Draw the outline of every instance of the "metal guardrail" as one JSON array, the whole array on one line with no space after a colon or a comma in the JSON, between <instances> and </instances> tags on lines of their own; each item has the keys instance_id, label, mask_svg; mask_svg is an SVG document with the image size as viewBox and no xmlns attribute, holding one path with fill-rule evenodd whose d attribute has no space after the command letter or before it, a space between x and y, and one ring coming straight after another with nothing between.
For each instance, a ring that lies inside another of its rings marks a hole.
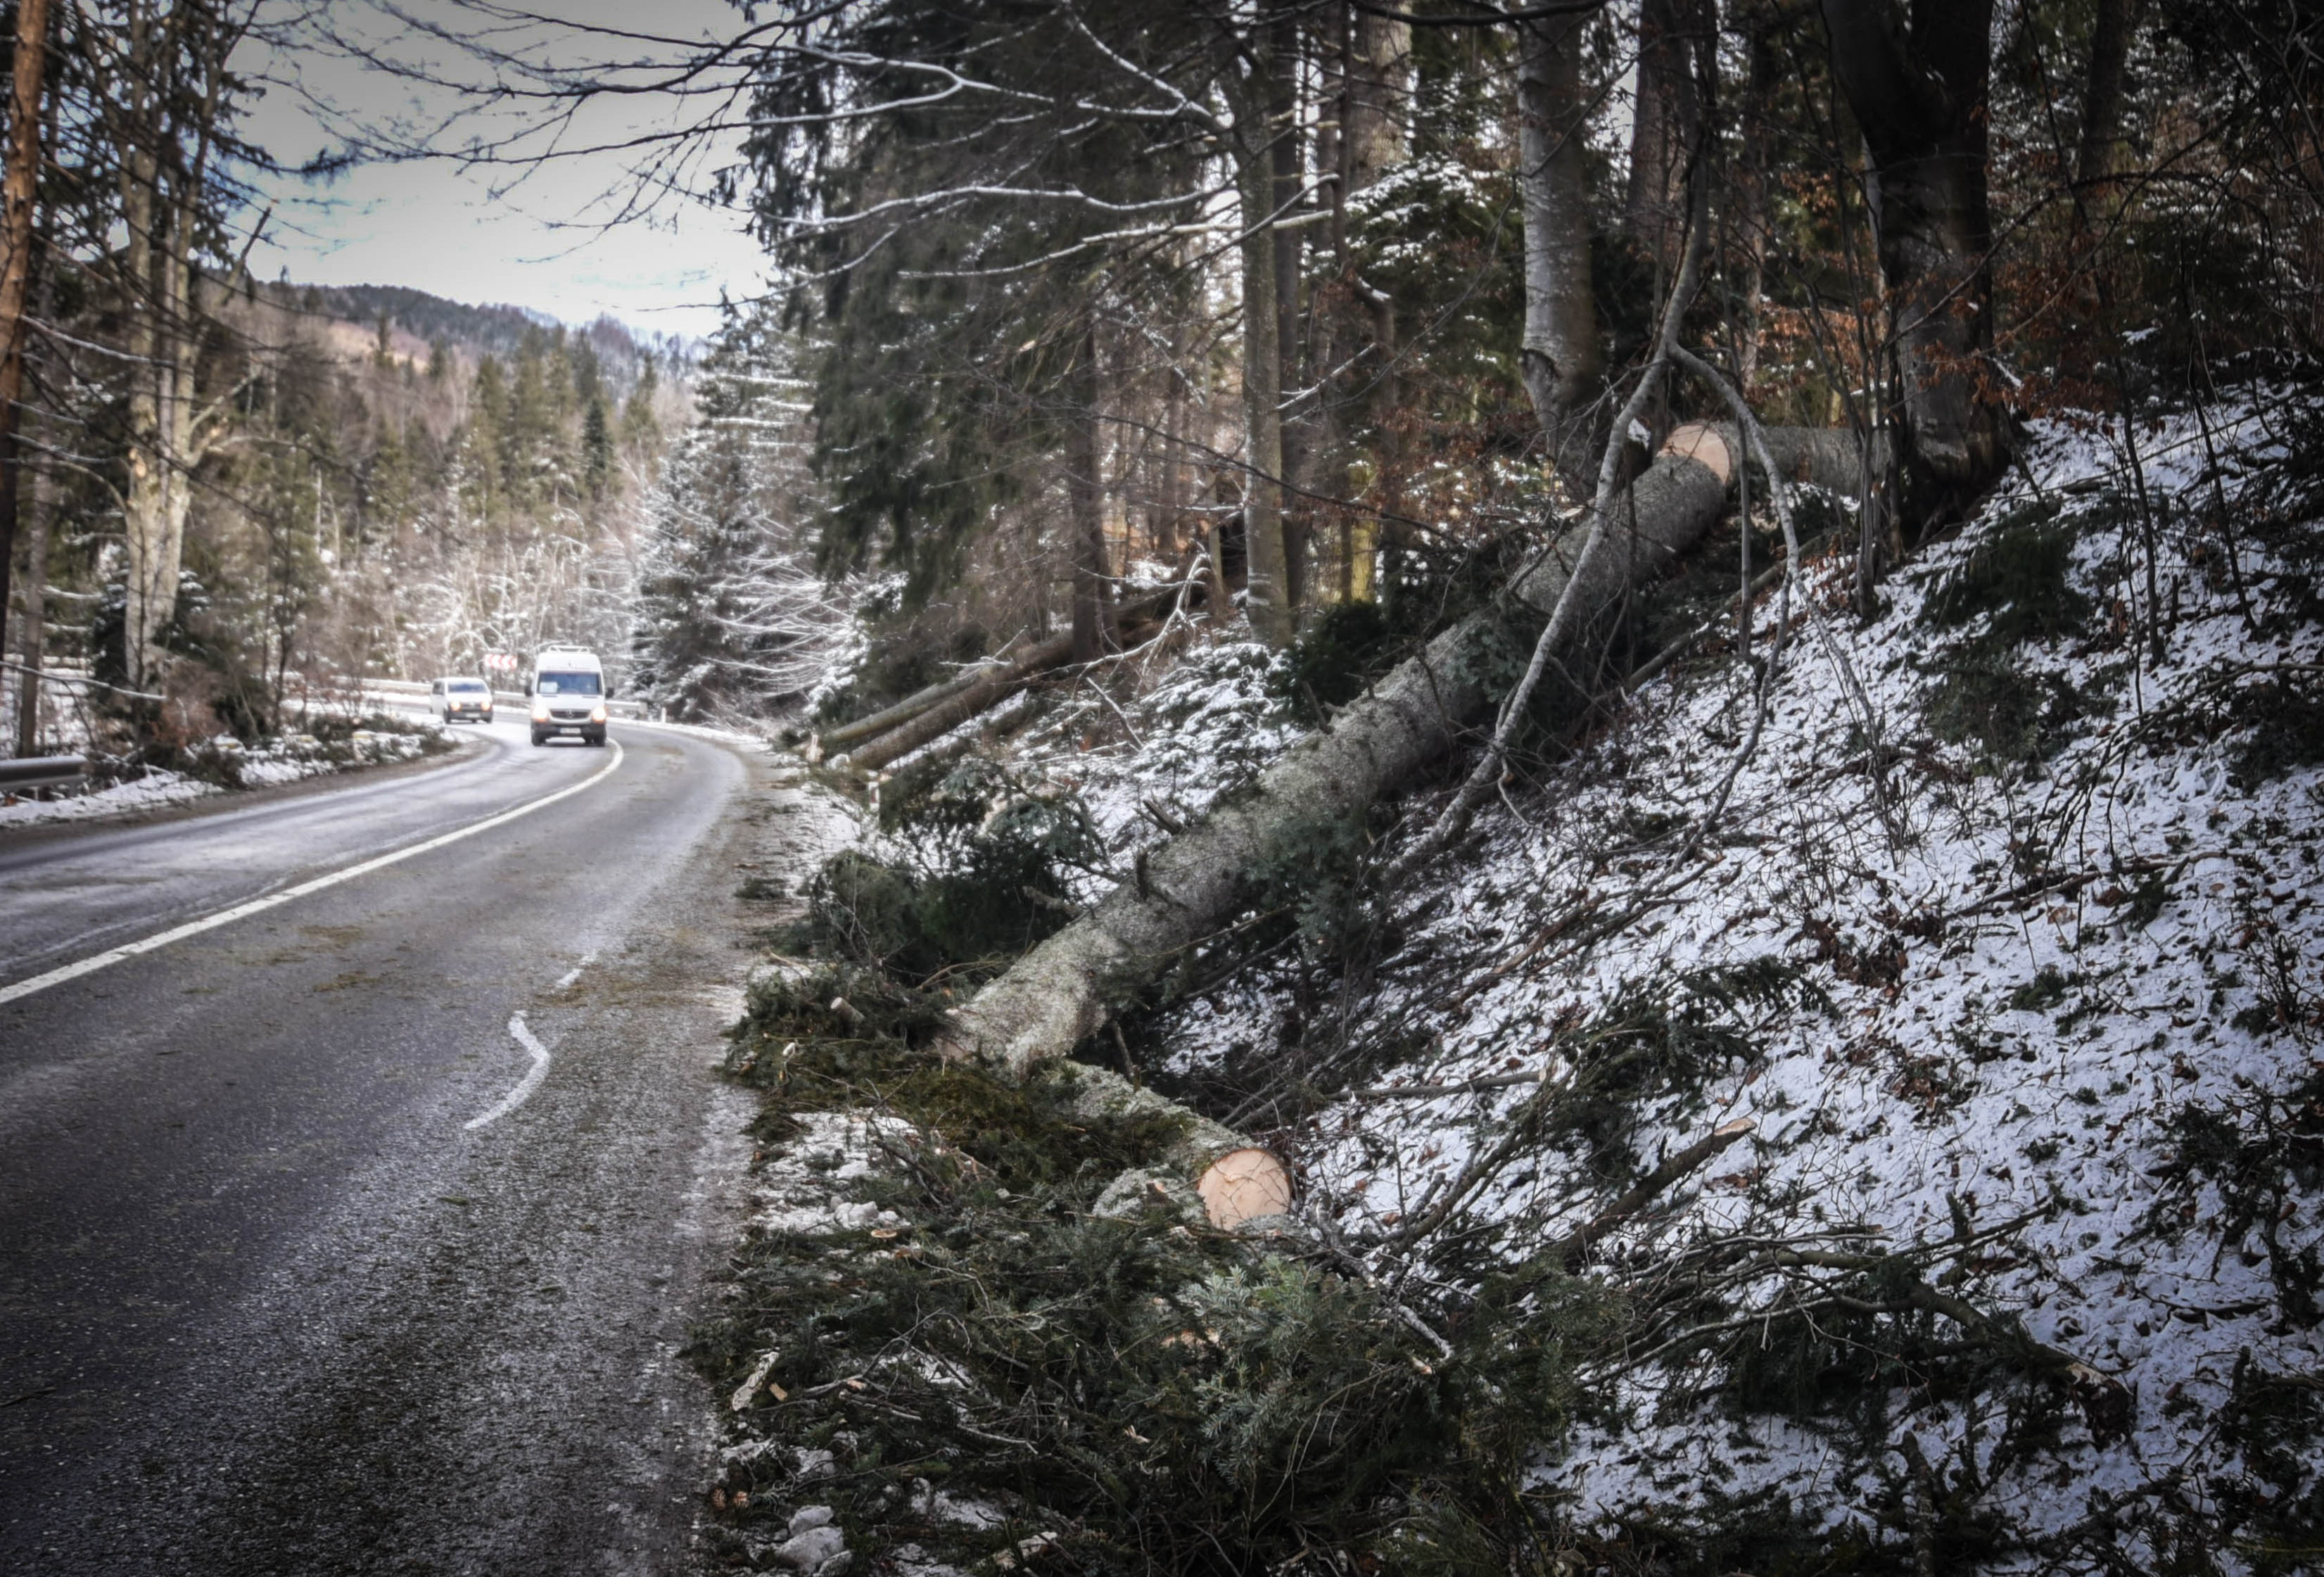
<instances>
[{"instance_id":1,"label":"metal guardrail","mask_svg":"<svg viewBox=\"0 0 2324 1577\"><path fill-rule=\"evenodd\" d=\"M34 757L0 760L0 789L11 792L78 784L86 774L87 758L73 754L69 756Z\"/></svg>"}]
</instances>

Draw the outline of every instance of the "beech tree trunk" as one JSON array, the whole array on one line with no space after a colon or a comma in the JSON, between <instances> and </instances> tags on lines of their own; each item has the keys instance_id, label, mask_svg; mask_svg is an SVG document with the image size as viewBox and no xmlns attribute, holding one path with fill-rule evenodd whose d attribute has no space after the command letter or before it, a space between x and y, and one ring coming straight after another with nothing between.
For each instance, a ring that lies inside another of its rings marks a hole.
<instances>
[{"instance_id":1,"label":"beech tree trunk","mask_svg":"<svg viewBox=\"0 0 2324 1577\"><path fill-rule=\"evenodd\" d=\"M949 1055L982 1056L1019 1077L1044 1060L1065 1055L1184 951L1229 921L1250 898L1249 879L1290 835L1318 823L1353 816L1454 747L1464 726L1497 700L1480 677L1498 612L1476 614L1441 635L1264 772L1250 790L1226 798L1190 830L1138 859L1133 875L1093 908L1025 955L955 1014L943 1041ZM1625 552L1599 554L1578 594L1591 616L1578 623L1571 650L1619 608L1632 588L1665 575L1721 513L1741 442L1729 429L1720 444L1659 456L1629 490L1638 532ZM1776 429L1767 436L1777 460L1801 480L1852 492L1859 472L1855 443L1849 433ZM1542 613L1554 607L1570 577L1586 528L1575 528L1511 592L1517 601Z\"/></svg>"},{"instance_id":2,"label":"beech tree trunk","mask_svg":"<svg viewBox=\"0 0 2324 1577\"><path fill-rule=\"evenodd\" d=\"M1894 0L1821 0L1835 74L1864 134L1872 186L1878 254L1890 300L1901 378L1908 463L1947 506L1990 482L2007 462L2007 433L1989 362L1993 340L1987 109L1993 0L1917 0L1907 22Z\"/></svg>"},{"instance_id":3,"label":"beech tree trunk","mask_svg":"<svg viewBox=\"0 0 2324 1577\"><path fill-rule=\"evenodd\" d=\"M1519 23L1519 178L1524 223L1525 309L1520 373L1554 456L1564 461L1579 452L1574 414L1594 396L1601 370L1590 252L1591 227L1582 134L1587 108L1581 93L1583 15L1536 18Z\"/></svg>"},{"instance_id":4,"label":"beech tree trunk","mask_svg":"<svg viewBox=\"0 0 2324 1577\"><path fill-rule=\"evenodd\" d=\"M1300 200L1305 162L1301 120L1299 26L1296 19L1286 14L1275 23L1268 123L1274 184L1272 208L1281 220L1300 217L1305 206ZM1313 405L1286 412L1281 426L1283 494L1284 599L1295 629L1302 608L1309 600L1307 564L1312 512L1305 492L1311 477ZM1306 383L1302 351L1302 284L1306 231L1302 227L1278 230L1275 236L1275 319L1279 398L1286 398Z\"/></svg>"},{"instance_id":5,"label":"beech tree trunk","mask_svg":"<svg viewBox=\"0 0 2324 1577\"><path fill-rule=\"evenodd\" d=\"M1166 382L1164 436L1159 495L1153 512L1153 532L1160 556L1174 562L1187 546L1183 510L1185 506L1185 376L1179 369L1185 358L1183 328L1174 339L1170 366L1164 373Z\"/></svg>"},{"instance_id":6,"label":"beech tree trunk","mask_svg":"<svg viewBox=\"0 0 2324 1577\"><path fill-rule=\"evenodd\" d=\"M1370 389L1365 412L1374 430L1370 477L1347 475L1343 493L1352 501L1370 490L1372 508L1344 510L1340 590L1343 600L1370 600L1374 594L1374 558L1380 534L1379 515L1397 509L1395 483L1401 466L1395 420L1399 397L1394 359L1397 331L1393 296L1364 287L1347 256L1343 227L1340 235L1345 321L1331 349L1334 360L1355 354L1358 387ZM1342 198L1364 192L1410 156L1406 129L1410 119L1412 30L1408 22L1366 12L1351 19L1343 53L1344 78L1341 103L1340 165ZM1359 456L1349 457L1351 473Z\"/></svg>"},{"instance_id":7,"label":"beech tree trunk","mask_svg":"<svg viewBox=\"0 0 2324 1577\"><path fill-rule=\"evenodd\" d=\"M1739 320L1737 324L1738 388L1750 399L1762 348L1765 280L1770 226L1770 124L1781 78L1774 35L1780 15L1780 0L1765 0L1743 13L1739 20L1747 33L1747 66L1740 108L1740 155L1729 212L1741 262L1738 284Z\"/></svg>"},{"instance_id":8,"label":"beech tree trunk","mask_svg":"<svg viewBox=\"0 0 2324 1577\"><path fill-rule=\"evenodd\" d=\"M163 637L175 611L194 473L211 449L222 409L197 405L201 328L192 262L210 158L215 149L235 24L184 6L161 14L141 3L129 7L119 104L108 113L108 133L119 150L119 183L124 239L117 277L129 322L124 342L134 362L127 400L127 485L122 497L128 567L123 658L133 687L144 687L161 667Z\"/></svg>"},{"instance_id":9,"label":"beech tree trunk","mask_svg":"<svg viewBox=\"0 0 2324 1577\"><path fill-rule=\"evenodd\" d=\"M49 560L51 512L48 468L41 465L32 469L32 509L26 549L26 577L22 589L23 611L19 653L27 671L14 676L19 683L15 753L21 757L41 754L40 724L42 682L37 674L45 662L45 614L46 571Z\"/></svg>"},{"instance_id":10,"label":"beech tree trunk","mask_svg":"<svg viewBox=\"0 0 2324 1577\"><path fill-rule=\"evenodd\" d=\"M1386 171L1404 162L1408 156L1406 125L1410 115L1412 33L1410 23L1367 12L1355 19L1352 45L1348 64L1348 88L1343 129L1351 192L1363 190Z\"/></svg>"}]
</instances>

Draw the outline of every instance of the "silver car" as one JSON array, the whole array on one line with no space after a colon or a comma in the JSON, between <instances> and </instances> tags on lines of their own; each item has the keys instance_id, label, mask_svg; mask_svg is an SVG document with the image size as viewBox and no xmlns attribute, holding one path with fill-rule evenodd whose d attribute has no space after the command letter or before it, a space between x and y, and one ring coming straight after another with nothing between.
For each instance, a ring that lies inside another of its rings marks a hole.
<instances>
[{"instance_id":1,"label":"silver car","mask_svg":"<svg viewBox=\"0 0 2324 1577\"><path fill-rule=\"evenodd\" d=\"M436 679L431 686L432 708L445 724L466 720L489 724L493 716L493 694L485 680L472 678L448 677Z\"/></svg>"}]
</instances>

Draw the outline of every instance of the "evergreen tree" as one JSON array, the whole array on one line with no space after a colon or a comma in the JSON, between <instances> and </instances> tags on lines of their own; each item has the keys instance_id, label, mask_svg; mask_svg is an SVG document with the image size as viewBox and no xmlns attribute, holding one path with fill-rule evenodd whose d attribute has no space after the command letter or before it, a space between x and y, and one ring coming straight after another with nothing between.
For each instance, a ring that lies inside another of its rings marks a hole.
<instances>
[{"instance_id":1,"label":"evergreen tree","mask_svg":"<svg viewBox=\"0 0 2324 1577\"><path fill-rule=\"evenodd\" d=\"M612 448L609 421L603 394L593 394L587 404L584 419L582 441L585 484L591 500L604 498L611 471Z\"/></svg>"},{"instance_id":2,"label":"evergreen tree","mask_svg":"<svg viewBox=\"0 0 2324 1577\"><path fill-rule=\"evenodd\" d=\"M650 352L643 357L638 379L624 404L622 423L622 440L624 447L640 456L650 456L659 447L662 435L654 408L659 381L655 359Z\"/></svg>"},{"instance_id":3,"label":"evergreen tree","mask_svg":"<svg viewBox=\"0 0 2324 1577\"><path fill-rule=\"evenodd\" d=\"M825 672L848 624L832 590L817 575L796 523L806 509L805 438L787 346L755 320L730 324L696 387L701 417L681 438L666 462L650 506L650 533L643 553L632 639L634 687L682 720L763 715L802 696Z\"/></svg>"}]
</instances>

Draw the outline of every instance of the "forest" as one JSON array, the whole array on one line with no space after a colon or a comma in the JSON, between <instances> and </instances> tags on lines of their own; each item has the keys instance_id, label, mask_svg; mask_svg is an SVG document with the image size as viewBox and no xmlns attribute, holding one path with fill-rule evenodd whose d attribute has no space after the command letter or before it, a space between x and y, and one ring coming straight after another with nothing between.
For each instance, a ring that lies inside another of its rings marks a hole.
<instances>
[{"instance_id":1,"label":"forest","mask_svg":"<svg viewBox=\"0 0 2324 1577\"><path fill-rule=\"evenodd\" d=\"M6 733L14 754L90 747L104 776L198 766L214 741L255 743L352 705L364 678L479 670L486 651L522 652L551 637L620 646L627 638L644 510L667 439L687 423L690 345L642 339L610 318L573 329L513 307L471 309L400 287L320 288L252 279L245 260L269 220L248 182L273 161L237 138L237 115L254 90L240 75L269 20L237 7L33 6L17 14L49 29L38 60L17 36L14 82L38 113L12 121L10 259L0 295L11 316L0 524L9 542Z\"/></svg>"},{"instance_id":2,"label":"forest","mask_svg":"<svg viewBox=\"0 0 2324 1577\"><path fill-rule=\"evenodd\" d=\"M765 250L705 345L244 276L257 150L235 141L236 49L327 47L260 6L60 5L42 76L18 71L5 213L0 216L0 533L13 538L12 672L79 663L92 746L173 769L203 737L281 731L290 701L585 639L664 720L750 732L793 752L830 831L817 868L744 881L768 921L725 1069L760 1093L759 1210L688 1354L721 1399L705 1556L723 1569L1317 1572L2301 1572L2324 1540L2324 892L2316 840L2324 792L2324 14L2300 0L796 0L741 6L706 38L575 24L565 53L532 52L503 5L452 4L425 34L467 62L399 69L523 105L543 127L614 93L667 105L634 179L727 206ZM384 125L345 158L411 154Z\"/></svg>"}]
</instances>

